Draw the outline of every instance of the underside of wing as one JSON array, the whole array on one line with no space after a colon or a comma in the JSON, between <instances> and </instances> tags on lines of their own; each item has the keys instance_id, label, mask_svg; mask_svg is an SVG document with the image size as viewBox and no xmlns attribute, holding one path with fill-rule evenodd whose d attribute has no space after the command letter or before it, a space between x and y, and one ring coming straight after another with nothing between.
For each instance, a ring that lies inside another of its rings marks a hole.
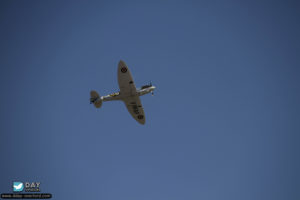
<instances>
[{"instance_id":1,"label":"underside of wing","mask_svg":"<svg viewBox=\"0 0 300 200\"><path fill-rule=\"evenodd\" d=\"M125 99L124 98L124 102L129 112L135 120L139 122L141 124L145 124L145 117L144 110L141 103L139 96L134 96L136 97L129 97Z\"/></svg>"},{"instance_id":2,"label":"underside of wing","mask_svg":"<svg viewBox=\"0 0 300 200\"><path fill-rule=\"evenodd\" d=\"M136 87L133 80L132 76L125 62L121 60L118 65L118 81L121 94L126 96L130 95L134 95L136 91Z\"/></svg>"}]
</instances>

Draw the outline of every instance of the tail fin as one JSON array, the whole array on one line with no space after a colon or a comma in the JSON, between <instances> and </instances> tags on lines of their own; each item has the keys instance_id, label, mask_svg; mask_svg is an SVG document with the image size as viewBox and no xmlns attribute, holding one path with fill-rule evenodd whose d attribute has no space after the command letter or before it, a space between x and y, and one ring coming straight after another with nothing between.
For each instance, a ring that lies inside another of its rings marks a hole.
<instances>
[{"instance_id":1,"label":"tail fin","mask_svg":"<svg viewBox=\"0 0 300 200\"><path fill-rule=\"evenodd\" d=\"M92 90L90 93L90 101L91 105L93 103L96 108L100 108L102 104L102 100L100 96L96 91Z\"/></svg>"}]
</instances>

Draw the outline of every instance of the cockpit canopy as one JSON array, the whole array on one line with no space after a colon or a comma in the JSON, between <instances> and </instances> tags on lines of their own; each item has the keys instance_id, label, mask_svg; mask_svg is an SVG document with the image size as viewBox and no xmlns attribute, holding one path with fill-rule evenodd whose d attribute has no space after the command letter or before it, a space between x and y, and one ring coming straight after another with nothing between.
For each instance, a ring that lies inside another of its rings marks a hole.
<instances>
[{"instance_id":1,"label":"cockpit canopy","mask_svg":"<svg viewBox=\"0 0 300 200\"><path fill-rule=\"evenodd\" d=\"M140 88L143 89L151 87L153 85L145 85Z\"/></svg>"},{"instance_id":2,"label":"cockpit canopy","mask_svg":"<svg viewBox=\"0 0 300 200\"><path fill-rule=\"evenodd\" d=\"M113 97L116 96L117 96L121 93L117 92L112 94L108 95Z\"/></svg>"}]
</instances>

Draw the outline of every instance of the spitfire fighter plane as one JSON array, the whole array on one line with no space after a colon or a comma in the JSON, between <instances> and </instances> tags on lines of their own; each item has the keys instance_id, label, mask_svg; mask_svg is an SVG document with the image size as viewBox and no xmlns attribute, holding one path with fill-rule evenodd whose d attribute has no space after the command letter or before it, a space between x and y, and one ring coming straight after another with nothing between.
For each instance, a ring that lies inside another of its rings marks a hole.
<instances>
[{"instance_id":1,"label":"spitfire fighter plane","mask_svg":"<svg viewBox=\"0 0 300 200\"><path fill-rule=\"evenodd\" d=\"M121 60L118 65L118 82L120 90L120 91L109 95L103 96L99 96L99 94L95 91L94 90L90 92L90 102L92 105L93 103L96 108L100 108L102 104L103 101L107 101L120 100L124 102L129 112L135 120L141 124L145 124L145 116L143 108L139 97L148 93L152 93L152 96L155 88L155 86L152 86L151 81L149 85L145 85L140 88L136 88L136 87L131 74L128 67L127 66L124 61Z\"/></svg>"}]
</instances>

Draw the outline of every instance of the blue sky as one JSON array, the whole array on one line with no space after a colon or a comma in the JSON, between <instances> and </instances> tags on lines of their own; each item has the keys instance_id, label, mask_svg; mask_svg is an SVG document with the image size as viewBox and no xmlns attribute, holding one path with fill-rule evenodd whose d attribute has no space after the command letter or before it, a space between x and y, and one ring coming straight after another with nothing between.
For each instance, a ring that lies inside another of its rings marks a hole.
<instances>
[{"instance_id":1,"label":"blue sky","mask_svg":"<svg viewBox=\"0 0 300 200\"><path fill-rule=\"evenodd\" d=\"M267 199L280 200L286 199L295 200L300 199L300 163L299 159L300 107L299 55L300 51L299 5L296 1L54 1L1 1L0 6L0 87L1 91L0 106L0 155L1 159L0 184L1 193L11 192L12 181L41 181L41 191L53 193L53 199L87 199L126 200L155 199L159 200L204 199L210 200L225 199L263 200ZM151 80L156 87L155 96L148 95L141 97L146 116L146 124L142 126L132 119L122 102L105 102L99 110L89 104L89 91L95 89L102 95L118 91L117 76L117 65L120 59L124 60L130 68L137 86L145 84Z\"/></svg>"}]
</instances>

